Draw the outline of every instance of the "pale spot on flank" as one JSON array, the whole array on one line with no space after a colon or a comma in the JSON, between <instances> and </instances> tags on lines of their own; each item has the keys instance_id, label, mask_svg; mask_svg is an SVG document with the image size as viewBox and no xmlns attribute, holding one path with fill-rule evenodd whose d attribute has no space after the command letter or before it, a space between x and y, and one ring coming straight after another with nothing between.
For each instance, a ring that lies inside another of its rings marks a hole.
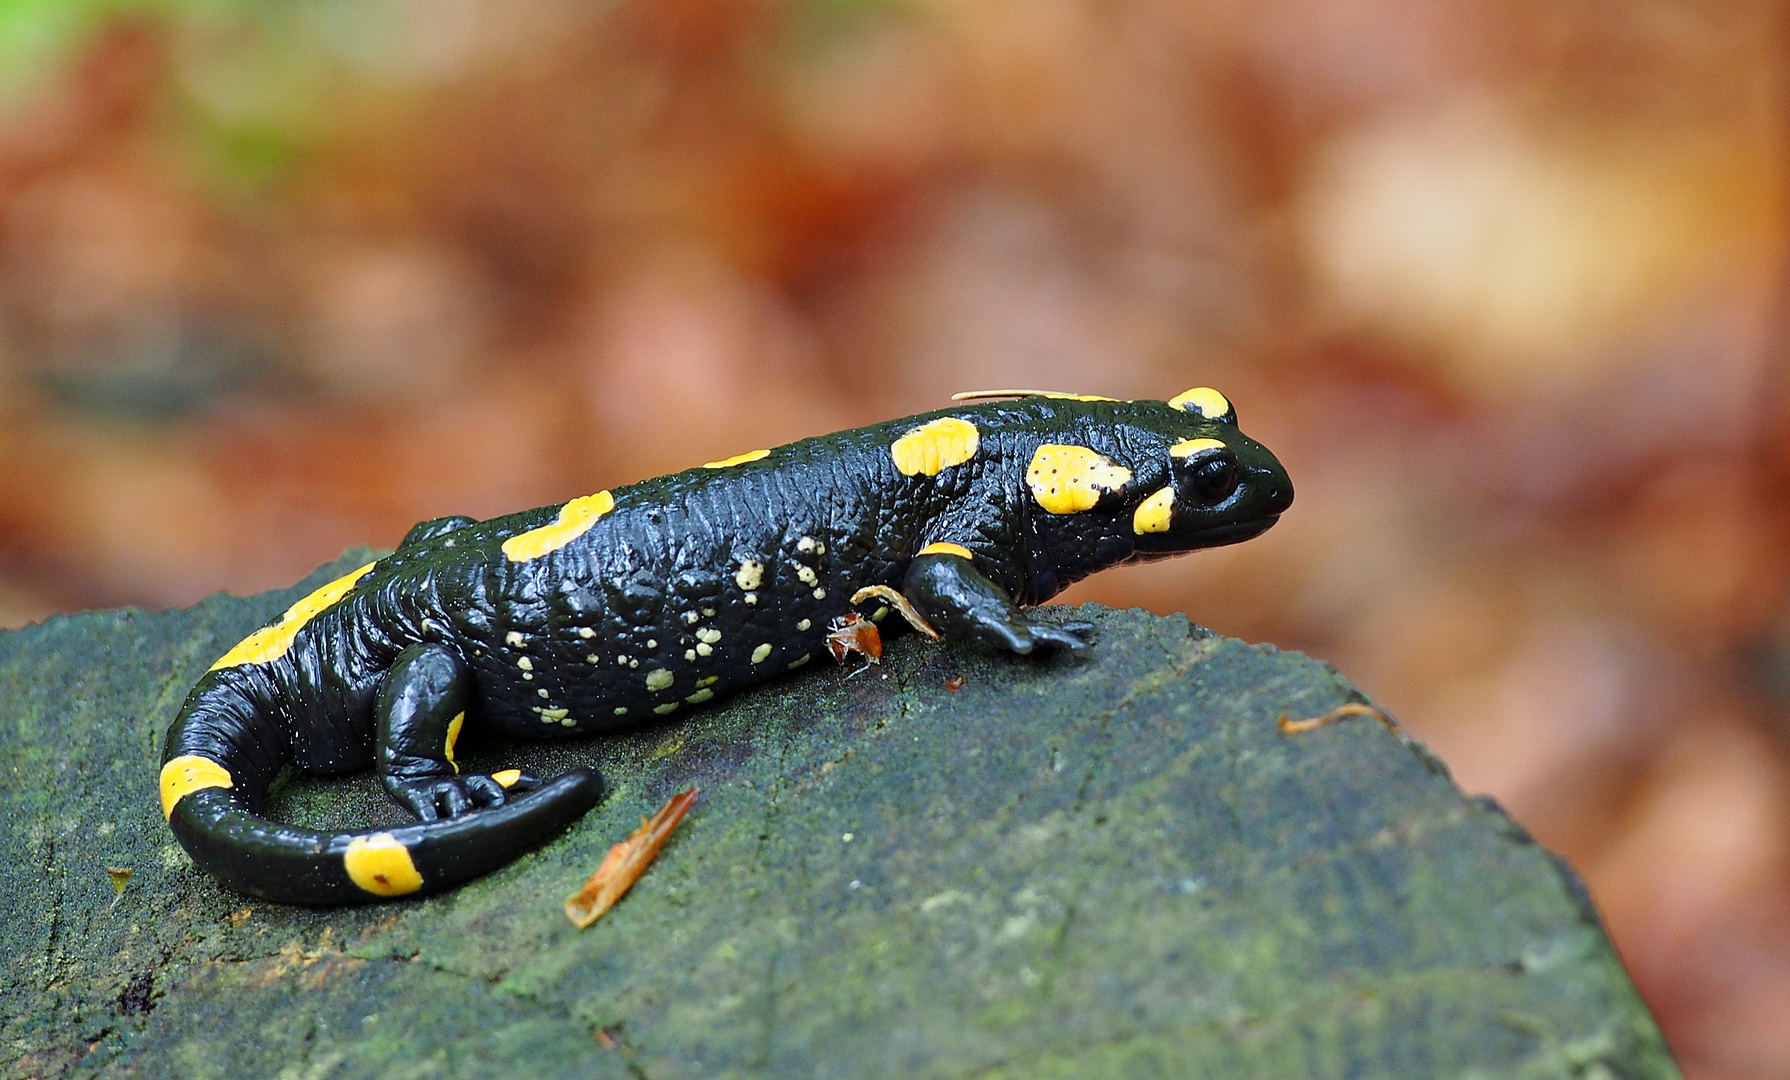
<instances>
[{"instance_id":1,"label":"pale spot on flank","mask_svg":"<svg viewBox=\"0 0 1790 1080\"><path fill-rule=\"evenodd\" d=\"M816 588L812 593L813 599L818 601L826 599L827 591L823 588Z\"/></svg>"},{"instance_id":2,"label":"pale spot on flank","mask_svg":"<svg viewBox=\"0 0 1790 1080\"><path fill-rule=\"evenodd\" d=\"M677 702L672 702L653 707L653 713L660 715L666 715L676 710L678 706Z\"/></svg>"},{"instance_id":3,"label":"pale spot on flank","mask_svg":"<svg viewBox=\"0 0 1790 1080\"><path fill-rule=\"evenodd\" d=\"M765 567L762 562L752 559L742 561L734 576L737 585L743 590L753 590L758 588L762 581Z\"/></svg>"},{"instance_id":4,"label":"pale spot on flank","mask_svg":"<svg viewBox=\"0 0 1790 1080\"><path fill-rule=\"evenodd\" d=\"M513 647L525 647L525 638L520 632L514 631L510 631L505 636L505 643Z\"/></svg>"},{"instance_id":5,"label":"pale spot on flank","mask_svg":"<svg viewBox=\"0 0 1790 1080\"><path fill-rule=\"evenodd\" d=\"M798 632L805 632L809 630L812 624L810 619L803 618L794 626Z\"/></svg>"},{"instance_id":6,"label":"pale spot on flank","mask_svg":"<svg viewBox=\"0 0 1790 1080\"><path fill-rule=\"evenodd\" d=\"M703 628L697 630L695 635L699 641L711 644L718 643L722 636L721 631L711 628Z\"/></svg>"},{"instance_id":7,"label":"pale spot on flank","mask_svg":"<svg viewBox=\"0 0 1790 1080\"><path fill-rule=\"evenodd\" d=\"M713 651L712 646L705 642L697 645L695 650L698 655L705 657L711 655Z\"/></svg>"},{"instance_id":8,"label":"pale spot on flank","mask_svg":"<svg viewBox=\"0 0 1790 1080\"><path fill-rule=\"evenodd\" d=\"M674 678L670 671L663 669L653 669L645 675L645 684L649 691L660 691L672 685Z\"/></svg>"},{"instance_id":9,"label":"pale spot on flank","mask_svg":"<svg viewBox=\"0 0 1790 1080\"><path fill-rule=\"evenodd\" d=\"M533 670L533 666L531 658L525 656L517 659L517 666L524 671L529 671Z\"/></svg>"},{"instance_id":10,"label":"pale spot on flank","mask_svg":"<svg viewBox=\"0 0 1790 1080\"><path fill-rule=\"evenodd\" d=\"M751 656L751 663L756 664L761 663L768 659L773 649L772 645L768 643L764 643L755 648Z\"/></svg>"},{"instance_id":11,"label":"pale spot on flank","mask_svg":"<svg viewBox=\"0 0 1790 1080\"><path fill-rule=\"evenodd\" d=\"M592 639L595 635L595 631L589 627L579 627L577 631L580 638L587 639Z\"/></svg>"},{"instance_id":12,"label":"pale spot on flank","mask_svg":"<svg viewBox=\"0 0 1790 1080\"><path fill-rule=\"evenodd\" d=\"M785 666L787 670L794 670L806 664L810 659L809 654L805 654Z\"/></svg>"},{"instance_id":13,"label":"pale spot on flank","mask_svg":"<svg viewBox=\"0 0 1790 1080\"><path fill-rule=\"evenodd\" d=\"M686 697L686 701L693 704L699 704L708 701L714 697L714 693L711 689L705 688L701 688L694 693Z\"/></svg>"}]
</instances>

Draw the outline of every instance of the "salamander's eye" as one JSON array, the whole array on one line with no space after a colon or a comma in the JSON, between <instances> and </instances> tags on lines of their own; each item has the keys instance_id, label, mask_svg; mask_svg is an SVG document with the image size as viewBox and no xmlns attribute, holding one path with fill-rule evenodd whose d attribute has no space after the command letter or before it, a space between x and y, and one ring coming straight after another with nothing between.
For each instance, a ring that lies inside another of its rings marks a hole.
<instances>
[{"instance_id":1,"label":"salamander's eye","mask_svg":"<svg viewBox=\"0 0 1790 1080\"><path fill-rule=\"evenodd\" d=\"M1215 454L1207 457L1197 463L1191 471L1187 481L1187 489L1196 505L1211 506L1226 500L1239 486L1241 474L1236 461L1227 454Z\"/></svg>"}]
</instances>

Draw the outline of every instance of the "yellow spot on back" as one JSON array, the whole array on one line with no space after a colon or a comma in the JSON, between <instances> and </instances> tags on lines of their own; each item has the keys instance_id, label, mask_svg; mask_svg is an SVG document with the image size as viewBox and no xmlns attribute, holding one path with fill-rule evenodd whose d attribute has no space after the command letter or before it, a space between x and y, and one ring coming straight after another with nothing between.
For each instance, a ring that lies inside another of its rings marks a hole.
<instances>
[{"instance_id":1,"label":"yellow spot on back","mask_svg":"<svg viewBox=\"0 0 1790 1080\"><path fill-rule=\"evenodd\" d=\"M1169 453L1171 457L1179 458L1191 456L1205 450L1214 449L1225 449L1225 444L1220 440L1208 438L1202 438L1179 442L1170 447Z\"/></svg>"},{"instance_id":2,"label":"yellow spot on back","mask_svg":"<svg viewBox=\"0 0 1790 1080\"><path fill-rule=\"evenodd\" d=\"M1026 474L1026 482L1038 504L1052 514L1068 514L1088 510L1096 505L1102 493L1120 488L1131 478L1131 471L1092 449L1076 445L1044 444L1034 453Z\"/></svg>"},{"instance_id":3,"label":"yellow spot on back","mask_svg":"<svg viewBox=\"0 0 1790 1080\"><path fill-rule=\"evenodd\" d=\"M979 444L979 433L974 424L958 418L946 417L933 420L909 431L891 443L890 452L897 469L904 475L911 476L918 474L935 475L945 468L964 463L975 455Z\"/></svg>"},{"instance_id":4,"label":"yellow spot on back","mask_svg":"<svg viewBox=\"0 0 1790 1080\"><path fill-rule=\"evenodd\" d=\"M972 552L964 546L948 542L936 542L925 546L917 552L917 556L932 554L951 554L967 559L973 558Z\"/></svg>"},{"instance_id":5,"label":"yellow spot on back","mask_svg":"<svg viewBox=\"0 0 1790 1080\"><path fill-rule=\"evenodd\" d=\"M707 469L721 469L760 460L768 456L770 452L768 449L757 449L728 458L704 463L701 467Z\"/></svg>"},{"instance_id":6,"label":"yellow spot on back","mask_svg":"<svg viewBox=\"0 0 1790 1080\"><path fill-rule=\"evenodd\" d=\"M587 531L603 516L614 508L614 499L610 491L605 490L572 500L563 505L555 522L513 536L503 543L502 549L509 561L522 562L537 558L563 547Z\"/></svg>"},{"instance_id":7,"label":"yellow spot on back","mask_svg":"<svg viewBox=\"0 0 1790 1080\"><path fill-rule=\"evenodd\" d=\"M210 788L232 788L233 784L231 775L223 766L208 758L197 755L182 755L168 761L161 769L159 782L162 807L165 818L170 817L173 809L180 799L195 791Z\"/></svg>"},{"instance_id":8,"label":"yellow spot on back","mask_svg":"<svg viewBox=\"0 0 1790 1080\"><path fill-rule=\"evenodd\" d=\"M506 769L492 773L491 778L501 786L507 789L517 783L521 776L521 769Z\"/></svg>"},{"instance_id":9,"label":"yellow spot on back","mask_svg":"<svg viewBox=\"0 0 1790 1080\"><path fill-rule=\"evenodd\" d=\"M1136 508L1134 513L1133 524L1134 532L1139 535L1166 532L1170 527L1174 497L1173 487L1165 486L1154 493Z\"/></svg>"},{"instance_id":10,"label":"yellow spot on back","mask_svg":"<svg viewBox=\"0 0 1790 1080\"><path fill-rule=\"evenodd\" d=\"M1004 389L1002 390L980 390L954 393L950 399L954 401L959 401L998 398L1011 398L1040 397L1090 402L1096 401L1115 402L1121 400L1097 395L1086 395L1063 392L1026 389Z\"/></svg>"},{"instance_id":11,"label":"yellow spot on back","mask_svg":"<svg viewBox=\"0 0 1790 1080\"><path fill-rule=\"evenodd\" d=\"M465 719L465 714L462 710L454 716L449 722L446 733L444 755L449 764L453 767L456 774L461 771L454 757L454 749Z\"/></svg>"},{"instance_id":12,"label":"yellow spot on back","mask_svg":"<svg viewBox=\"0 0 1790 1080\"><path fill-rule=\"evenodd\" d=\"M1206 419L1216 419L1225 415L1231 411L1231 405L1223 395L1214 389L1203 387L1198 387L1186 391L1169 400L1168 404L1176 408L1195 413Z\"/></svg>"},{"instance_id":13,"label":"yellow spot on back","mask_svg":"<svg viewBox=\"0 0 1790 1080\"><path fill-rule=\"evenodd\" d=\"M212 665L210 670L246 664L266 663L282 656L289 650L298 631L313 618L343 598L377 563L369 563L344 576L328 583L296 602L272 625L259 629L236 645Z\"/></svg>"},{"instance_id":14,"label":"yellow spot on back","mask_svg":"<svg viewBox=\"0 0 1790 1080\"><path fill-rule=\"evenodd\" d=\"M390 832L383 832L352 839L343 857L344 867L351 880L366 892L381 896L399 896L417 891L424 883L407 850Z\"/></svg>"}]
</instances>

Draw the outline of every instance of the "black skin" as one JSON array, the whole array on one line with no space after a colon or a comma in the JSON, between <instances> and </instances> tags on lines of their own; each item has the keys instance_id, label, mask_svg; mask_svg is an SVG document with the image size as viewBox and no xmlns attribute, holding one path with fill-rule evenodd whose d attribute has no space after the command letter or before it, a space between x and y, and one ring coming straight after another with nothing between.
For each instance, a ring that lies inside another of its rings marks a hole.
<instances>
[{"instance_id":1,"label":"black skin","mask_svg":"<svg viewBox=\"0 0 1790 1080\"><path fill-rule=\"evenodd\" d=\"M436 892L493 869L552 836L599 801L602 782L590 767L550 780L461 774L448 755L450 725L521 738L584 736L630 727L768 679L825 652L827 628L865 585L895 588L943 635L1015 653L1090 647L1092 628L1027 611L1083 576L1108 566L1240 541L1267 530L1292 501L1292 485L1274 455L1241 434L1227 401L1213 394L1192 405L1037 397L972 404L790 444L749 462L690 470L613 490L613 507L548 550L506 554L505 542L561 520L560 504L480 522L458 516L425 522L299 628L282 654L221 664L198 681L168 734L163 762L202 758L227 770L229 783L177 792L169 824L196 862L234 888L285 903L334 904L384 899L350 877L343 856L368 834L326 834L277 824L255 813L270 781L283 766L326 775L376 766L391 796L420 820L393 832L421 880L403 892ZM1025 477L1043 444L1084 447L1130 474L1077 512L1047 511ZM944 417L969 422L979 433L974 455L933 472L903 473L890 446L917 427ZM1142 532L1140 504L1172 487L1173 505ZM884 604L870 596L858 608L873 613ZM968 550L927 552L939 542Z\"/></svg>"}]
</instances>

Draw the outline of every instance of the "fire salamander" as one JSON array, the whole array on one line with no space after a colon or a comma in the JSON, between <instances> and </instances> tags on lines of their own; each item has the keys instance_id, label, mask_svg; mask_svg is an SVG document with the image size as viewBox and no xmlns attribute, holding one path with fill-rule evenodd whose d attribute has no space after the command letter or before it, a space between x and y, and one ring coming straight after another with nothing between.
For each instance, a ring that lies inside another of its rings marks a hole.
<instances>
[{"instance_id":1,"label":"fire salamander","mask_svg":"<svg viewBox=\"0 0 1790 1080\"><path fill-rule=\"evenodd\" d=\"M440 891L490 871L545 841L597 804L603 785L589 766L545 782L513 769L480 776L463 773L454 753L463 725L518 738L588 736L653 720L801 667L826 649L829 628L856 609L894 608L916 626L1017 653L1088 646L1088 624L1056 624L1023 610L1102 567L1245 540L1270 528L1294 497L1287 474L1269 450L1240 434L1230 402L1202 387L1162 403L1018 390L958 395L954 408L738 455L675 474L487 521L454 516L417 524L392 553L321 587L225 653L197 682L167 734L160 778L161 805L175 836L199 866L233 888L283 903L340 904ZM375 766L389 794L420 822L387 831L333 834L280 824L256 813L271 780L285 766L327 775Z\"/></svg>"}]
</instances>

